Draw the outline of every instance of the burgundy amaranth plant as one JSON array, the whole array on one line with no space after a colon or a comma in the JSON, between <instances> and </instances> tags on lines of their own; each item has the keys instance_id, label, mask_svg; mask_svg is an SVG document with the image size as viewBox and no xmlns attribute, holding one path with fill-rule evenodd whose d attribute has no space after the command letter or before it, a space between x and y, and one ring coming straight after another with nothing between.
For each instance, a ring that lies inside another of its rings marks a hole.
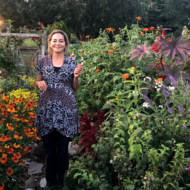
<instances>
[{"instance_id":1,"label":"burgundy amaranth plant","mask_svg":"<svg viewBox=\"0 0 190 190\"><path fill-rule=\"evenodd\" d=\"M80 140L79 140L78 144L80 148L80 151L84 150L84 152L82 156L84 156L88 154L92 154L93 155L93 159L95 159L96 156L94 152L93 154L93 150L92 146L93 144L97 144L97 140L96 135L102 135L101 131L100 130L100 125L104 122L106 118L104 115L104 111L101 110L96 113L95 113L90 116L88 116L88 112L86 111L83 117L81 115L80 119L80 123L79 132L81 136Z\"/></svg>"}]
</instances>

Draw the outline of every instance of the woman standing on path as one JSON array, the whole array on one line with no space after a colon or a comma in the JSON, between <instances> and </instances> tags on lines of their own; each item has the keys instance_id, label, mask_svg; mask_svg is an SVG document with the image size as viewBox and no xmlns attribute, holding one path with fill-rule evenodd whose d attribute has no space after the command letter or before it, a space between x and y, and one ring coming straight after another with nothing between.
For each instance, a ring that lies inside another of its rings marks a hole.
<instances>
[{"instance_id":1,"label":"woman standing on path","mask_svg":"<svg viewBox=\"0 0 190 190\"><path fill-rule=\"evenodd\" d=\"M79 88L79 83L78 78L82 72L82 65L77 65L77 61L70 57L66 55L68 50L69 43L67 35L63 31L59 30L54 30L48 37L48 55L41 58L36 68L37 74L36 86L41 90L36 114L37 118L35 122L35 125L38 129L39 136L42 137L43 142L46 156L46 177L48 189L49 188L59 185L57 186L64 187L64 176L65 172L68 168L69 163L68 158L68 143L77 133L79 125L79 120L78 111L74 94Z\"/></svg>"}]
</instances>

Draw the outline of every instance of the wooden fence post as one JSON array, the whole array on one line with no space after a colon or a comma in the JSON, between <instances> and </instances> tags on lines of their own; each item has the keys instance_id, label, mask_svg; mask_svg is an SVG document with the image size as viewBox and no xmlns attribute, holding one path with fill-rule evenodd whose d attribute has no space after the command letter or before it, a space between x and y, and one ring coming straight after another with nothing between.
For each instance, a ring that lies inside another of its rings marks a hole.
<instances>
[{"instance_id":1,"label":"wooden fence post","mask_svg":"<svg viewBox=\"0 0 190 190\"><path fill-rule=\"evenodd\" d=\"M45 29L44 32L42 39L42 43L41 56L43 57L45 55L47 44L47 32Z\"/></svg>"}]
</instances>

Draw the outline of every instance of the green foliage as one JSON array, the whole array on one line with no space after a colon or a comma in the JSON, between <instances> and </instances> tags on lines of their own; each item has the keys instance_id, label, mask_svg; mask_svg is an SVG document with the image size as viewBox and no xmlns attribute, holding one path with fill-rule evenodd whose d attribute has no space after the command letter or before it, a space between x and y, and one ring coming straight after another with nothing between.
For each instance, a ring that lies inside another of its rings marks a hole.
<instances>
[{"instance_id":1,"label":"green foliage","mask_svg":"<svg viewBox=\"0 0 190 190\"><path fill-rule=\"evenodd\" d=\"M70 41L70 39L71 35L69 30L66 25L63 21L56 21L51 25L47 25L46 29L49 33L53 31L54 30L60 30L64 31L67 35Z\"/></svg>"}]
</instances>

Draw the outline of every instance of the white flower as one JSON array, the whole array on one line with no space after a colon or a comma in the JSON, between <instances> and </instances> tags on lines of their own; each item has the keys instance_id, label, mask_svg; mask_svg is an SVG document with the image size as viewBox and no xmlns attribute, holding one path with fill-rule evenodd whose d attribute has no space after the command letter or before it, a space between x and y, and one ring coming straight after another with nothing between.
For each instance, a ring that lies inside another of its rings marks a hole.
<instances>
[{"instance_id":1,"label":"white flower","mask_svg":"<svg viewBox=\"0 0 190 190\"><path fill-rule=\"evenodd\" d=\"M110 164L114 163L113 162L113 160L110 160Z\"/></svg>"},{"instance_id":2,"label":"white flower","mask_svg":"<svg viewBox=\"0 0 190 190\"><path fill-rule=\"evenodd\" d=\"M131 93L135 96L138 96L139 95L138 91L134 91Z\"/></svg>"},{"instance_id":3,"label":"white flower","mask_svg":"<svg viewBox=\"0 0 190 190\"><path fill-rule=\"evenodd\" d=\"M160 88L157 88L157 91L160 91Z\"/></svg>"},{"instance_id":4,"label":"white flower","mask_svg":"<svg viewBox=\"0 0 190 190\"><path fill-rule=\"evenodd\" d=\"M162 109L163 109L163 105L159 105L158 107Z\"/></svg>"},{"instance_id":5,"label":"white flower","mask_svg":"<svg viewBox=\"0 0 190 190\"><path fill-rule=\"evenodd\" d=\"M147 108L151 106L146 102L144 102L142 106Z\"/></svg>"},{"instance_id":6,"label":"white flower","mask_svg":"<svg viewBox=\"0 0 190 190\"><path fill-rule=\"evenodd\" d=\"M114 155L114 162L117 158L116 155L115 157Z\"/></svg>"},{"instance_id":7,"label":"white flower","mask_svg":"<svg viewBox=\"0 0 190 190\"><path fill-rule=\"evenodd\" d=\"M169 85L168 90L172 91L176 89L175 88L174 86L170 86Z\"/></svg>"}]
</instances>

